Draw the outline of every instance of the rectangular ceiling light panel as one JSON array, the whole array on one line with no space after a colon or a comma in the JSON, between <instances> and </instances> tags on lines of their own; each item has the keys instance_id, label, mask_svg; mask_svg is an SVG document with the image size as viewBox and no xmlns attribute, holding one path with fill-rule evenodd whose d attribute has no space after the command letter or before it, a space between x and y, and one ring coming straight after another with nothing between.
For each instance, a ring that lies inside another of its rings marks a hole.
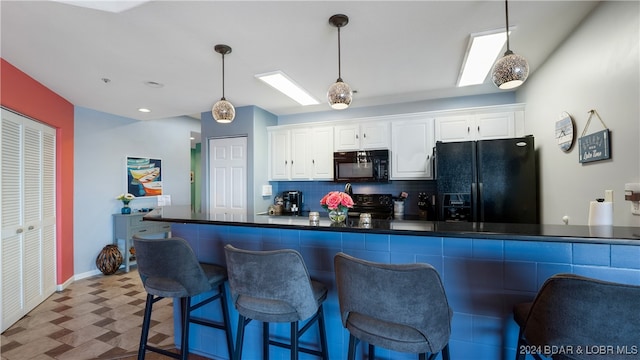
<instances>
[{"instance_id":1,"label":"rectangular ceiling light panel","mask_svg":"<svg viewBox=\"0 0 640 360\"><path fill-rule=\"evenodd\" d=\"M495 31L471 34L469 45L467 50L458 82L458 87L473 85L482 84L495 63L503 48L506 41L506 35L504 30L495 30Z\"/></svg>"},{"instance_id":2,"label":"rectangular ceiling light panel","mask_svg":"<svg viewBox=\"0 0 640 360\"><path fill-rule=\"evenodd\" d=\"M107 12L118 13L125 11L150 1L152 0L144 0L138 1L132 0L108 1L102 0L98 1L84 0L51 0L53 1L70 5L103 11Z\"/></svg>"},{"instance_id":3,"label":"rectangular ceiling light panel","mask_svg":"<svg viewBox=\"0 0 640 360\"><path fill-rule=\"evenodd\" d=\"M319 104L319 101L314 98L306 91L285 74L281 70L267 73L255 75L255 77L261 80L279 91L283 93L303 106Z\"/></svg>"}]
</instances>

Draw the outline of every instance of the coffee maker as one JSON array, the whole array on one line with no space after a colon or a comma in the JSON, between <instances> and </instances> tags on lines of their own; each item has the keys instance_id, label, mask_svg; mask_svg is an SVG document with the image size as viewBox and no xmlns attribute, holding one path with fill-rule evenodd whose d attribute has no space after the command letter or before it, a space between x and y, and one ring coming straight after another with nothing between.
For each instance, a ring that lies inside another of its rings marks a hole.
<instances>
[{"instance_id":1,"label":"coffee maker","mask_svg":"<svg viewBox=\"0 0 640 360\"><path fill-rule=\"evenodd\" d=\"M301 191L295 190L285 191L282 194L284 208L283 212L290 215L301 215L303 202L303 196Z\"/></svg>"}]
</instances>

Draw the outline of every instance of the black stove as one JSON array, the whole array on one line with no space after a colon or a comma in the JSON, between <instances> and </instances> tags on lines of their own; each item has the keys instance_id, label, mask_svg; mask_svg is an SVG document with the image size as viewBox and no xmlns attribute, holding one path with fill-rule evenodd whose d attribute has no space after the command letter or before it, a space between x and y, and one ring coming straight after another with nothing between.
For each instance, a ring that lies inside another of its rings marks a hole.
<instances>
[{"instance_id":1,"label":"black stove","mask_svg":"<svg viewBox=\"0 0 640 360\"><path fill-rule=\"evenodd\" d=\"M358 219L361 213L367 213L371 214L372 219L377 219L388 220L393 219L393 196L390 194L353 194L352 197L354 204L353 208L349 209L348 216L352 219Z\"/></svg>"}]
</instances>

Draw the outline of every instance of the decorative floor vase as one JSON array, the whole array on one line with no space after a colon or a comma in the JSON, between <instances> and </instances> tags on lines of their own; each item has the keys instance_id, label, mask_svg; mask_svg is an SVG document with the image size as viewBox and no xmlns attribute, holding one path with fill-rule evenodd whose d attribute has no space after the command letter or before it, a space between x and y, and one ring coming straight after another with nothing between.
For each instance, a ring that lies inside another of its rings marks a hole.
<instances>
[{"instance_id":1,"label":"decorative floor vase","mask_svg":"<svg viewBox=\"0 0 640 360\"><path fill-rule=\"evenodd\" d=\"M329 216L330 221L335 224L344 223L347 217L347 212L344 210L330 210L328 214Z\"/></svg>"},{"instance_id":2,"label":"decorative floor vase","mask_svg":"<svg viewBox=\"0 0 640 360\"><path fill-rule=\"evenodd\" d=\"M106 245L99 254L96 259L96 266L103 274L108 275L114 274L119 268L123 261L123 257L117 245Z\"/></svg>"}]
</instances>

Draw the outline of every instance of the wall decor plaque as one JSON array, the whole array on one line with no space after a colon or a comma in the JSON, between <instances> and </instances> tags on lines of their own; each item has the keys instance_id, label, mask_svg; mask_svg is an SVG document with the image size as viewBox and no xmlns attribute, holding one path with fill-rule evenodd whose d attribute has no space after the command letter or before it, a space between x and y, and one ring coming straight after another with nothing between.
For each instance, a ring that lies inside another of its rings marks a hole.
<instances>
[{"instance_id":1,"label":"wall decor plaque","mask_svg":"<svg viewBox=\"0 0 640 360\"><path fill-rule=\"evenodd\" d=\"M611 158L611 146L610 131L595 110L589 110L589 118L580 138L578 139L579 151L579 163L585 163L609 159ZM595 114L606 129L586 135L591 119Z\"/></svg>"}]
</instances>

